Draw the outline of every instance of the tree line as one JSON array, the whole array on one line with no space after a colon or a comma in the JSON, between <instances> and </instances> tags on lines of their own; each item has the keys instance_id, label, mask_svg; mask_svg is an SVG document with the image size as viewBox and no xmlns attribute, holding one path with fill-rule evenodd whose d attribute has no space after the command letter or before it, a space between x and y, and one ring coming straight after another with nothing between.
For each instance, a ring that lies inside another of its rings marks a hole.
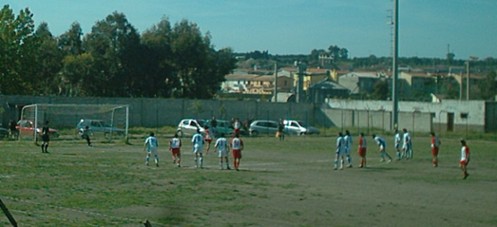
<instances>
[{"instance_id":1,"label":"tree line","mask_svg":"<svg viewBox=\"0 0 497 227\"><path fill-rule=\"evenodd\" d=\"M95 24L87 35L83 35L80 24L76 22L71 25L68 31L57 37L52 35L46 22L35 28L32 12L28 9L21 10L17 17L7 4L0 10L0 94L9 95L40 95L106 97L173 97L207 99L213 97L219 89L224 77L236 67L236 60L230 48L216 50L212 44L210 34L202 34L199 27L194 23L184 20L172 25L166 17L140 35L123 13L114 12Z\"/></svg>"}]
</instances>

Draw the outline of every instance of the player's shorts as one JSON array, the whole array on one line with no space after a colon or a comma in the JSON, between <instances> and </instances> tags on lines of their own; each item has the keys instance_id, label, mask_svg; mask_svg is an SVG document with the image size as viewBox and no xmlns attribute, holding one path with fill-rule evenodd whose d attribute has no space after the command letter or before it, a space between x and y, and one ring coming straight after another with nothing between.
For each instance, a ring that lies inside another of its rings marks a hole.
<instances>
[{"instance_id":1,"label":"player's shorts","mask_svg":"<svg viewBox=\"0 0 497 227\"><path fill-rule=\"evenodd\" d=\"M219 158L226 157L227 157L228 153L228 151L226 150L218 150L218 156Z\"/></svg>"},{"instance_id":2,"label":"player's shorts","mask_svg":"<svg viewBox=\"0 0 497 227\"><path fill-rule=\"evenodd\" d=\"M172 155L176 155L180 154L180 148L171 148L171 151Z\"/></svg>"},{"instance_id":3,"label":"player's shorts","mask_svg":"<svg viewBox=\"0 0 497 227\"><path fill-rule=\"evenodd\" d=\"M41 137L42 141L45 142L49 142L49 135L47 134L43 134Z\"/></svg>"},{"instance_id":4,"label":"player's shorts","mask_svg":"<svg viewBox=\"0 0 497 227\"><path fill-rule=\"evenodd\" d=\"M365 157L366 155L366 150L368 150L364 147L360 148L358 148L358 153L360 157Z\"/></svg>"},{"instance_id":5,"label":"player's shorts","mask_svg":"<svg viewBox=\"0 0 497 227\"><path fill-rule=\"evenodd\" d=\"M438 147L434 147L430 150L432 151L432 155L434 156L438 156L439 150L439 148Z\"/></svg>"},{"instance_id":6,"label":"player's shorts","mask_svg":"<svg viewBox=\"0 0 497 227\"><path fill-rule=\"evenodd\" d=\"M210 138L206 138L205 141L206 142L210 144L212 141L212 139Z\"/></svg>"},{"instance_id":7,"label":"player's shorts","mask_svg":"<svg viewBox=\"0 0 497 227\"><path fill-rule=\"evenodd\" d=\"M344 154L349 155L350 153L350 148L345 148L344 150Z\"/></svg>"},{"instance_id":8,"label":"player's shorts","mask_svg":"<svg viewBox=\"0 0 497 227\"><path fill-rule=\"evenodd\" d=\"M241 159L242 155L241 152L242 151L238 149L234 149L232 150L233 156L233 158L236 159Z\"/></svg>"},{"instance_id":9,"label":"player's shorts","mask_svg":"<svg viewBox=\"0 0 497 227\"><path fill-rule=\"evenodd\" d=\"M467 166L469 163L469 159L464 159L466 160L461 160L460 163L461 166Z\"/></svg>"},{"instance_id":10,"label":"player's shorts","mask_svg":"<svg viewBox=\"0 0 497 227\"><path fill-rule=\"evenodd\" d=\"M153 155L157 155L158 154L157 149L158 151L157 147L153 147L155 148L151 148L147 149L147 153L152 153Z\"/></svg>"},{"instance_id":11,"label":"player's shorts","mask_svg":"<svg viewBox=\"0 0 497 227\"><path fill-rule=\"evenodd\" d=\"M193 147L193 153L203 153L203 147L201 145L195 144Z\"/></svg>"}]
</instances>

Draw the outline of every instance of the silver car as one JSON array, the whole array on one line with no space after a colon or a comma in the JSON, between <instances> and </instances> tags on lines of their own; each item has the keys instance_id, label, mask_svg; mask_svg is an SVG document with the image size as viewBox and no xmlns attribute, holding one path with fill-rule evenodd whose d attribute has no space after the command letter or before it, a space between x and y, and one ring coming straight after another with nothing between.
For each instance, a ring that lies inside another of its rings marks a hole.
<instances>
[{"instance_id":1,"label":"silver car","mask_svg":"<svg viewBox=\"0 0 497 227\"><path fill-rule=\"evenodd\" d=\"M278 130L279 123L277 121L267 120L255 120L250 124L249 131L250 135L255 136L262 134L270 134L274 135Z\"/></svg>"},{"instance_id":2,"label":"silver car","mask_svg":"<svg viewBox=\"0 0 497 227\"><path fill-rule=\"evenodd\" d=\"M189 136L190 136L196 133L197 129L199 129L202 134L205 133L205 121L200 119L184 119L179 122L176 132L180 137L188 135Z\"/></svg>"}]
</instances>

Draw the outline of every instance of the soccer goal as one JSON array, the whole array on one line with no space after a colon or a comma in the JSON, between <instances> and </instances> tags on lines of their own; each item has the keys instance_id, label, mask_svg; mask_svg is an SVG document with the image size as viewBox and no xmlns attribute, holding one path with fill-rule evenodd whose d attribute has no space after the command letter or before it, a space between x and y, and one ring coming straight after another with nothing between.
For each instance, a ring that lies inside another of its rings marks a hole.
<instances>
[{"instance_id":1,"label":"soccer goal","mask_svg":"<svg viewBox=\"0 0 497 227\"><path fill-rule=\"evenodd\" d=\"M115 138L127 138L129 125L129 105L99 104L31 104L23 107L21 111L21 118L18 123L19 139L24 140L30 139L37 141L40 137L42 127L48 122L50 138L71 139L78 138L81 129L88 126L92 135L97 139L101 136L108 140Z\"/></svg>"}]
</instances>

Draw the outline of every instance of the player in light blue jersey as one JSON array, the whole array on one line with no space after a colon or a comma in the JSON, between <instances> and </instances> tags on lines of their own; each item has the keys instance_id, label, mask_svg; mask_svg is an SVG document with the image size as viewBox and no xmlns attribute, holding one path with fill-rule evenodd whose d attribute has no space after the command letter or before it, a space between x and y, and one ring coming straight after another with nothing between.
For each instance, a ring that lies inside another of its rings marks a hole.
<instances>
[{"instance_id":1,"label":"player in light blue jersey","mask_svg":"<svg viewBox=\"0 0 497 227\"><path fill-rule=\"evenodd\" d=\"M388 162L390 162L392 161L392 157L386 152L386 144L385 140L381 137L378 136L374 134L372 136L375 141L379 147L380 157L381 157L380 161L383 162L385 161L385 157L389 158L388 159Z\"/></svg>"},{"instance_id":2,"label":"player in light blue jersey","mask_svg":"<svg viewBox=\"0 0 497 227\"><path fill-rule=\"evenodd\" d=\"M195 166L197 168L203 168L203 149L204 139L201 133L200 134L200 129L197 128L197 132L192 136L193 149Z\"/></svg>"},{"instance_id":3,"label":"player in light blue jersey","mask_svg":"<svg viewBox=\"0 0 497 227\"><path fill-rule=\"evenodd\" d=\"M334 165L334 170L337 170L339 162L340 162L340 169L343 169L344 161L344 157L345 147L345 143L342 132L339 132L336 141L336 147Z\"/></svg>"},{"instance_id":4,"label":"player in light blue jersey","mask_svg":"<svg viewBox=\"0 0 497 227\"><path fill-rule=\"evenodd\" d=\"M403 130L404 134L403 135L403 146L402 148L405 154L406 159L411 159L413 158L413 154L412 143L411 137L409 133L405 127Z\"/></svg>"},{"instance_id":5,"label":"player in light blue jersey","mask_svg":"<svg viewBox=\"0 0 497 227\"><path fill-rule=\"evenodd\" d=\"M345 136L343 137L344 141L345 149L344 149L347 162L348 163L347 167L351 168L352 166L352 161L351 157L350 152L352 148L352 137L350 134L349 130L346 130L345 132Z\"/></svg>"},{"instance_id":6,"label":"player in light blue jersey","mask_svg":"<svg viewBox=\"0 0 497 227\"><path fill-rule=\"evenodd\" d=\"M224 166L223 162L225 161L226 165L226 169L230 170L228 154L229 149L229 145L227 140L225 137L224 133L221 133L219 138L217 139L215 143L215 147L218 152L219 162L221 171L223 168L224 170Z\"/></svg>"},{"instance_id":7,"label":"player in light blue jersey","mask_svg":"<svg viewBox=\"0 0 497 227\"><path fill-rule=\"evenodd\" d=\"M399 129L395 129L394 142L394 148L395 146L397 160L401 160L405 155L404 153L400 153L402 152L401 145L401 136L399 131L397 130Z\"/></svg>"},{"instance_id":8,"label":"player in light blue jersey","mask_svg":"<svg viewBox=\"0 0 497 227\"><path fill-rule=\"evenodd\" d=\"M147 153L145 163L146 165L150 165L149 164L150 155L153 154L154 156L154 160L157 167L159 166L158 147L159 146L158 141L153 132L152 131L146 139L145 138L144 147L144 151L148 152Z\"/></svg>"}]
</instances>

